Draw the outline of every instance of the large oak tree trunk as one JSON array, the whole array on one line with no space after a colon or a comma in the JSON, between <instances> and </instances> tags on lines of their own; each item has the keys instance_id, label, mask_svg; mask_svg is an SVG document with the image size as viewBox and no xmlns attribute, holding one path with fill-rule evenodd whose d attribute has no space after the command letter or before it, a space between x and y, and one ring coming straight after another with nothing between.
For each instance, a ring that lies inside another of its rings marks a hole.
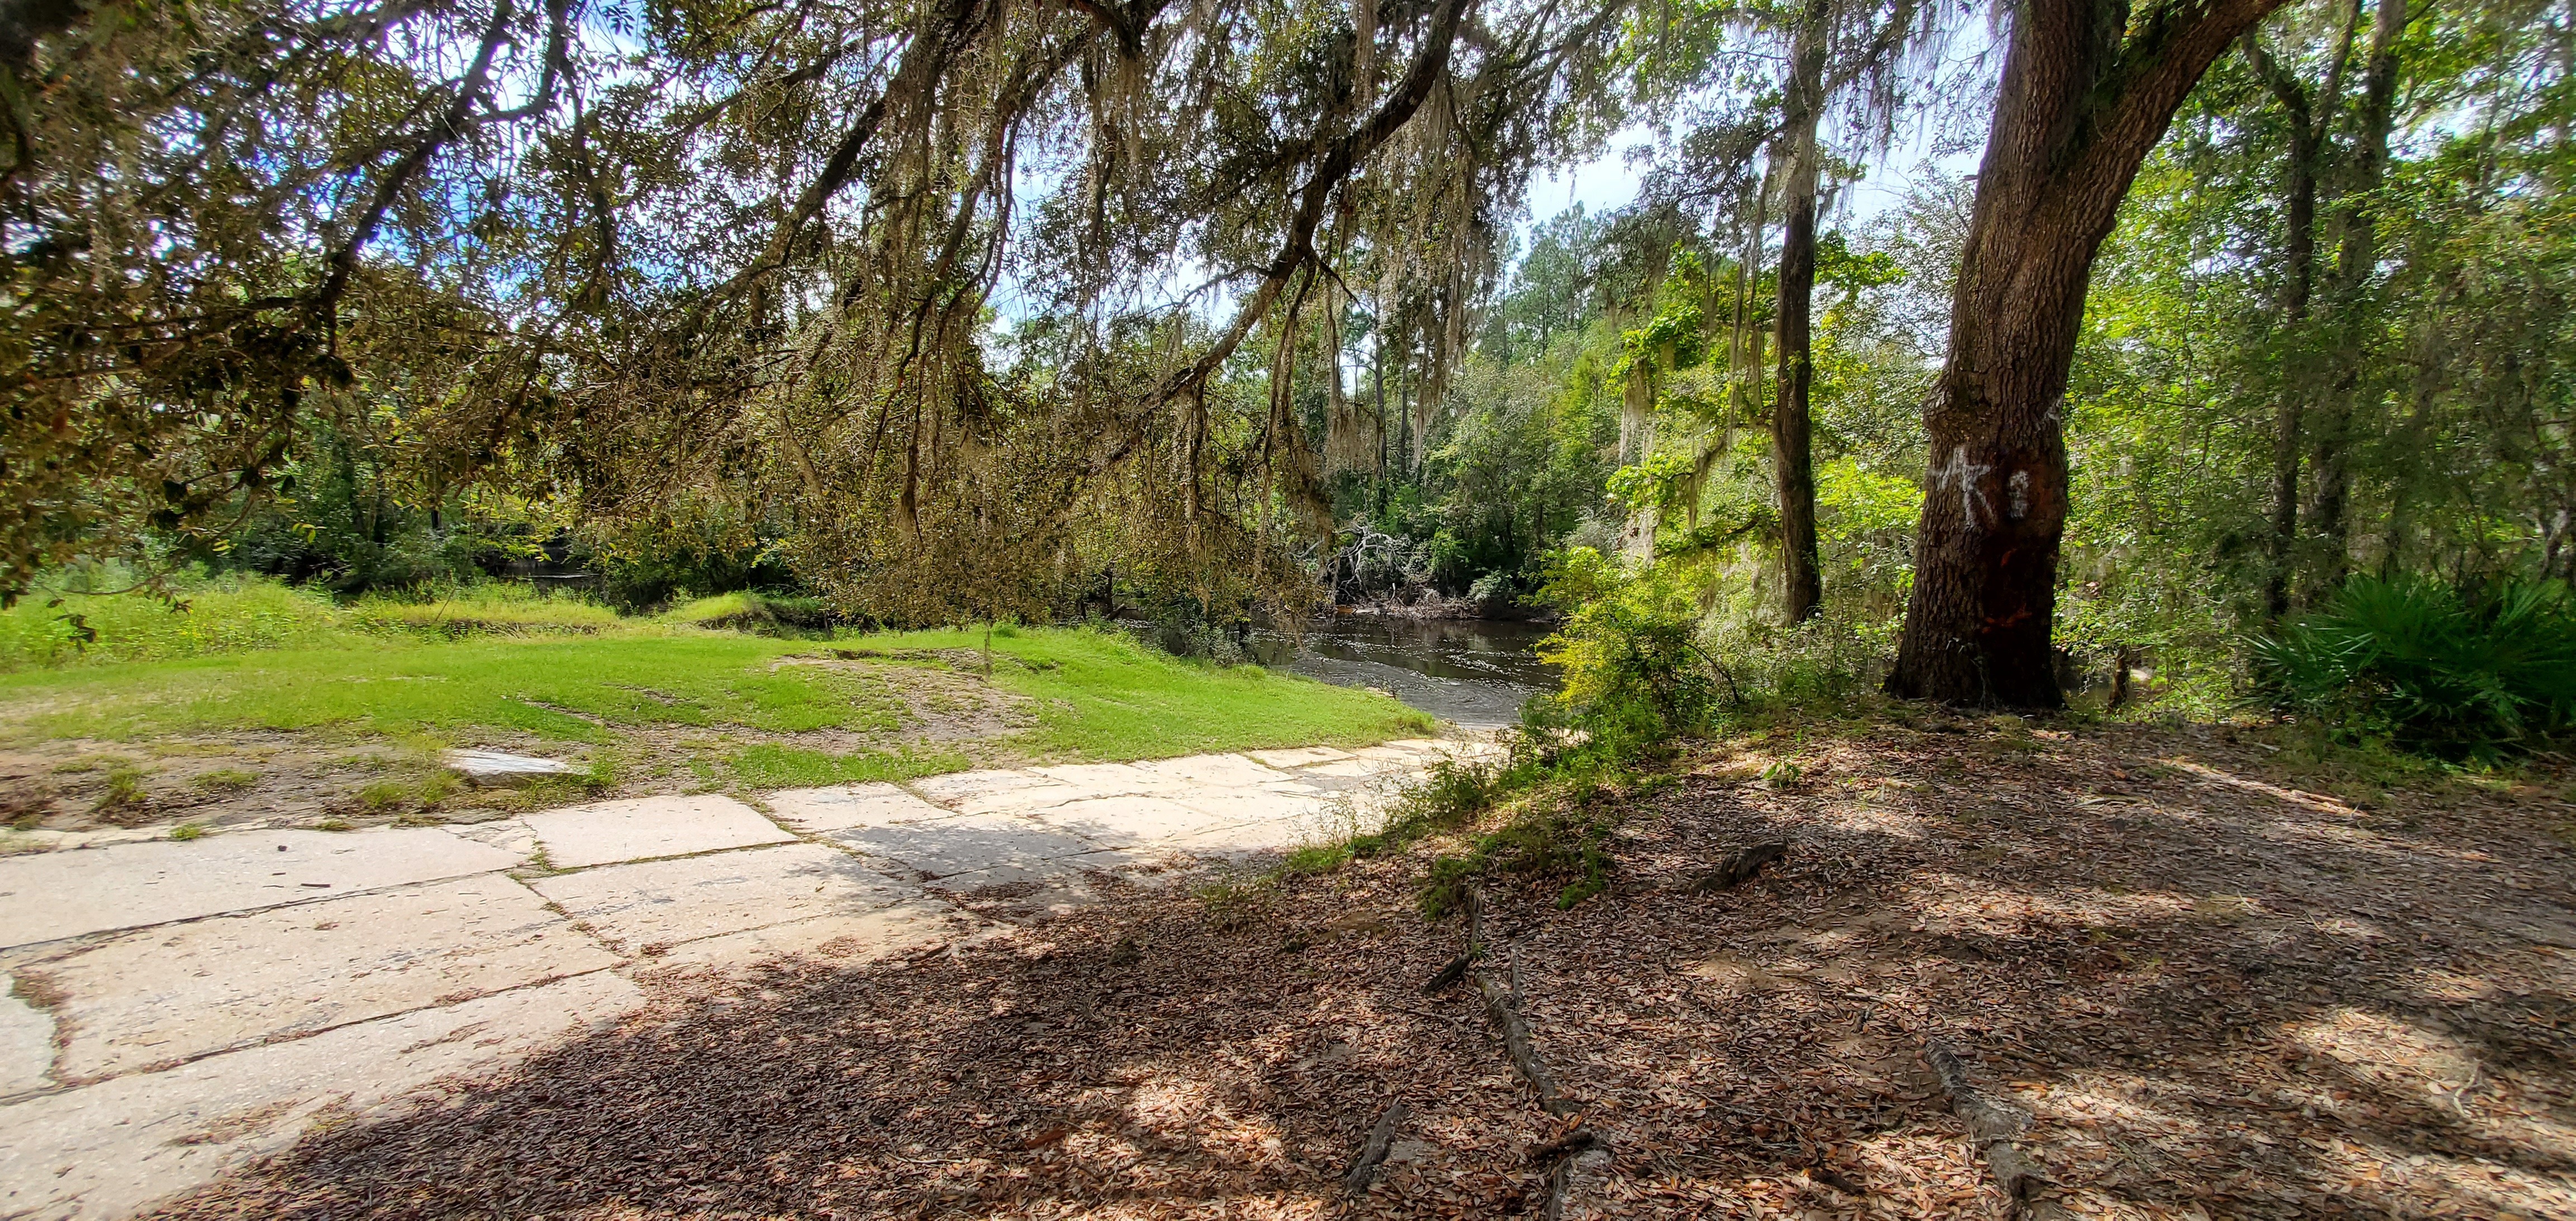
<instances>
[{"instance_id":1,"label":"large oak tree trunk","mask_svg":"<svg viewBox=\"0 0 2576 1221\"><path fill-rule=\"evenodd\" d=\"M1774 164L1780 168L1785 229L1778 273L1778 332L1777 400L1770 418L1775 479L1780 516L1786 618L1794 625L1821 612L1811 445L1811 301L1814 280L1818 183L1817 131L1824 90L1825 35L1831 0L1808 0L1793 41L1790 77L1785 91L1783 125L1774 147Z\"/></svg>"},{"instance_id":2,"label":"large oak tree trunk","mask_svg":"<svg viewBox=\"0 0 2576 1221\"><path fill-rule=\"evenodd\" d=\"M2064 397L2093 260L2140 165L2207 66L2279 0L2174 0L2135 17L2117 0L2027 0L2016 14L1957 281L1948 356L1924 412L1931 459L1916 546L1916 574L1890 694L1965 704L2052 707L2063 703L2052 653L2054 594L2068 495Z\"/></svg>"}]
</instances>

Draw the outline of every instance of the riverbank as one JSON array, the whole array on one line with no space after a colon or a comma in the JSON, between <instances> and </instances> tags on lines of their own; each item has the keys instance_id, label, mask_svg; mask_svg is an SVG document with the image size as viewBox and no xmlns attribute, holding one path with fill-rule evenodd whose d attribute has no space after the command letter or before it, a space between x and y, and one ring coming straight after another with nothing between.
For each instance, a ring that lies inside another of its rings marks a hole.
<instances>
[{"instance_id":1,"label":"riverbank","mask_svg":"<svg viewBox=\"0 0 2576 1221\"><path fill-rule=\"evenodd\" d=\"M1360 746L1433 732L1434 720L1386 695L1243 666L1221 667L1173 658L1104 630L1012 628L783 638L701 626L685 618L626 619L572 600L512 600L500 607L426 607L399 616L351 614L273 587L202 598L186 615L110 602L133 629L0 678L0 847L33 848L122 830L475 821L578 800L916 778L978 767L1135 759L1309 745ZM446 769L443 752L465 746L561 759L575 770L525 789L475 790ZM34 653L24 607L12 616L20 665Z\"/></svg>"}]
</instances>

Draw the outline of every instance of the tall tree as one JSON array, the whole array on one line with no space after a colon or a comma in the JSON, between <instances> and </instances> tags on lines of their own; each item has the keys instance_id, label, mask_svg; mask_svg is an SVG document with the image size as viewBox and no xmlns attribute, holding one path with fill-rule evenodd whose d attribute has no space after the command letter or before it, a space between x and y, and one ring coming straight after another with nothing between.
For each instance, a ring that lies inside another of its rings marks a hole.
<instances>
[{"instance_id":1,"label":"tall tree","mask_svg":"<svg viewBox=\"0 0 2576 1221\"><path fill-rule=\"evenodd\" d=\"M2176 109L2212 62L2281 0L2163 0L2134 17L2124 0L2032 0L2016 8L1952 306L1950 348L1923 415L1931 459L1916 546L1916 573L1890 694L1965 704L2053 707L2063 703L2051 648L2057 567L2068 507L2064 399L2093 261L2143 160L2163 136Z\"/></svg>"},{"instance_id":2,"label":"tall tree","mask_svg":"<svg viewBox=\"0 0 2576 1221\"><path fill-rule=\"evenodd\" d=\"M2361 7L2359 0L2344 3L2340 31L2327 60L2322 85L2314 91L2266 50L2257 31L2246 33L2242 51L2255 74L2280 105L2290 126L2285 161L2280 283L2277 299L2282 333L2288 337L2288 367L2283 370L2276 399L2271 489L2269 563L2265 592L2266 620L2276 620L2288 610L2298 525L2303 419L2310 378L2303 333L2314 289L2316 210L2324 159L2341 100L2342 84Z\"/></svg>"},{"instance_id":3,"label":"tall tree","mask_svg":"<svg viewBox=\"0 0 2576 1221\"><path fill-rule=\"evenodd\" d=\"M2315 576L2319 590L2339 585L2349 564L2351 523L2348 515L2350 427L2361 392L2370 326L2369 289L2378 261L2377 194L2385 179L2399 73L2397 42L2407 23L2405 0L2377 0L2372 41L2341 200L2333 225L2337 249L2329 300L2333 312L2333 344L2313 446L2309 522L2318 540L2322 561Z\"/></svg>"},{"instance_id":4,"label":"tall tree","mask_svg":"<svg viewBox=\"0 0 2576 1221\"><path fill-rule=\"evenodd\" d=\"M1771 416L1775 480L1781 524L1785 611L1792 624L1817 616L1823 605L1817 554L1815 486L1811 454L1812 327L1811 305L1815 276L1819 166L1818 129L1825 99L1825 65L1832 0L1807 0L1793 37L1780 133L1772 145L1773 175L1782 183L1783 241L1777 275L1779 343L1775 402Z\"/></svg>"}]
</instances>

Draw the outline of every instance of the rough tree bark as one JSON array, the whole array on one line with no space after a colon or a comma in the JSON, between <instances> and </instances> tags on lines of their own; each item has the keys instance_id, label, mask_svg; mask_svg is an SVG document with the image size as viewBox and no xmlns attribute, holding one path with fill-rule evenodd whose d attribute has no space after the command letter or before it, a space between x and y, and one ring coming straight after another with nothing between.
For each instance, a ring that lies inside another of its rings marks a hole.
<instances>
[{"instance_id":1,"label":"rough tree bark","mask_svg":"<svg viewBox=\"0 0 2576 1221\"><path fill-rule=\"evenodd\" d=\"M1818 125L1823 102L1827 23L1832 0L1807 0L1793 40L1782 127L1772 149L1782 186L1784 233L1778 273L1777 323L1779 328L1776 401L1770 417L1776 490L1781 522L1785 609L1790 624L1806 621L1822 611L1811 451L1811 305L1814 280L1818 183Z\"/></svg>"},{"instance_id":2,"label":"rough tree bark","mask_svg":"<svg viewBox=\"0 0 2576 1221\"><path fill-rule=\"evenodd\" d=\"M2373 35L2346 181L2334 227L2337 235L2336 268L2328 291L2334 337L2324 399L2316 416L2311 459L2311 497L2306 513L2324 560L2314 575L2314 595L2339 587L2347 571L2351 546L2348 507L2350 476L2348 465L2352 418L2357 405L2369 327L2367 293L2379 257L2375 221L2376 193L2384 181L2398 79L2397 41L2408 21L2406 0L2379 0L2375 7Z\"/></svg>"},{"instance_id":3,"label":"rough tree bark","mask_svg":"<svg viewBox=\"0 0 2576 1221\"><path fill-rule=\"evenodd\" d=\"M2250 67L2282 106L2291 128L2286 158L2282 284L2279 298L2282 330L2291 340L2276 402L2266 603L2266 621L2276 621L2288 612L2298 530L2303 414L2312 376L2303 329L2309 313L2314 283L2316 213L2323 152L2340 104L2341 86L2360 9L2359 0L2351 0L2321 89L2312 97L2306 85L2271 57L2252 30L2245 35L2242 49Z\"/></svg>"},{"instance_id":4,"label":"rough tree bark","mask_svg":"<svg viewBox=\"0 0 2576 1221\"><path fill-rule=\"evenodd\" d=\"M2093 258L2145 156L2164 134L2174 111L2210 64L2280 0L2167 0L2134 17L2122 0L2027 0L2016 12L1956 286L1948 357L1924 411L1931 458L1916 546L1916 575L1897 663L1886 684L1891 695L1964 704L2051 707L2063 704L2052 658L2053 597L2069 492L2063 402Z\"/></svg>"}]
</instances>

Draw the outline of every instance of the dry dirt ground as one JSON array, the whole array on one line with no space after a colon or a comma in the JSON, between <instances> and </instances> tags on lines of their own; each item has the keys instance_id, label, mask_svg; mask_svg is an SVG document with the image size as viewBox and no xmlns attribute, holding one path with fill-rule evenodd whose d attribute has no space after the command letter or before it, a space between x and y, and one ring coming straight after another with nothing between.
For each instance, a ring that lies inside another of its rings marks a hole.
<instances>
[{"instance_id":1,"label":"dry dirt ground","mask_svg":"<svg viewBox=\"0 0 2576 1221\"><path fill-rule=\"evenodd\" d=\"M2058 1211L2094 1217L2576 1217L2576 812L2550 789L2446 782L2387 792L2361 807L2298 789L2262 746L2200 729L2091 728L2031 733L1936 717L1786 749L1710 750L1685 760L1674 782L1623 801L1616 887L1566 913L1551 903L1561 879L1492 883L1486 927L1500 963L1516 963L1535 1040L1616 1160L1574 1211L1617 1217L1968 1217ZM1217 906L1185 893L1140 893L996 940L855 971L783 966L756 980L680 979L623 1025L491 1079L464 1081L393 1120L336 1127L166 1210L166 1217L1488 1217L1539 1208L1547 1149L1570 1125L1539 1110L1468 989L1422 990L1462 940L1458 922L1427 923L1410 906L1422 859L1368 861ZM2030 1116L2012 1147L2045 1175L2024 1202L2007 1201L1922 1056L1927 1039L1955 1048L1989 1098ZM1389 1099L1411 1114L1368 1193L1345 1202L1337 1184ZM1685 884L1734 847L1775 839L1790 851L1737 890L1705 895ZM1804 774L1781 788L1751 778L1782 753Z\"/></svg>"}]
</instances>

